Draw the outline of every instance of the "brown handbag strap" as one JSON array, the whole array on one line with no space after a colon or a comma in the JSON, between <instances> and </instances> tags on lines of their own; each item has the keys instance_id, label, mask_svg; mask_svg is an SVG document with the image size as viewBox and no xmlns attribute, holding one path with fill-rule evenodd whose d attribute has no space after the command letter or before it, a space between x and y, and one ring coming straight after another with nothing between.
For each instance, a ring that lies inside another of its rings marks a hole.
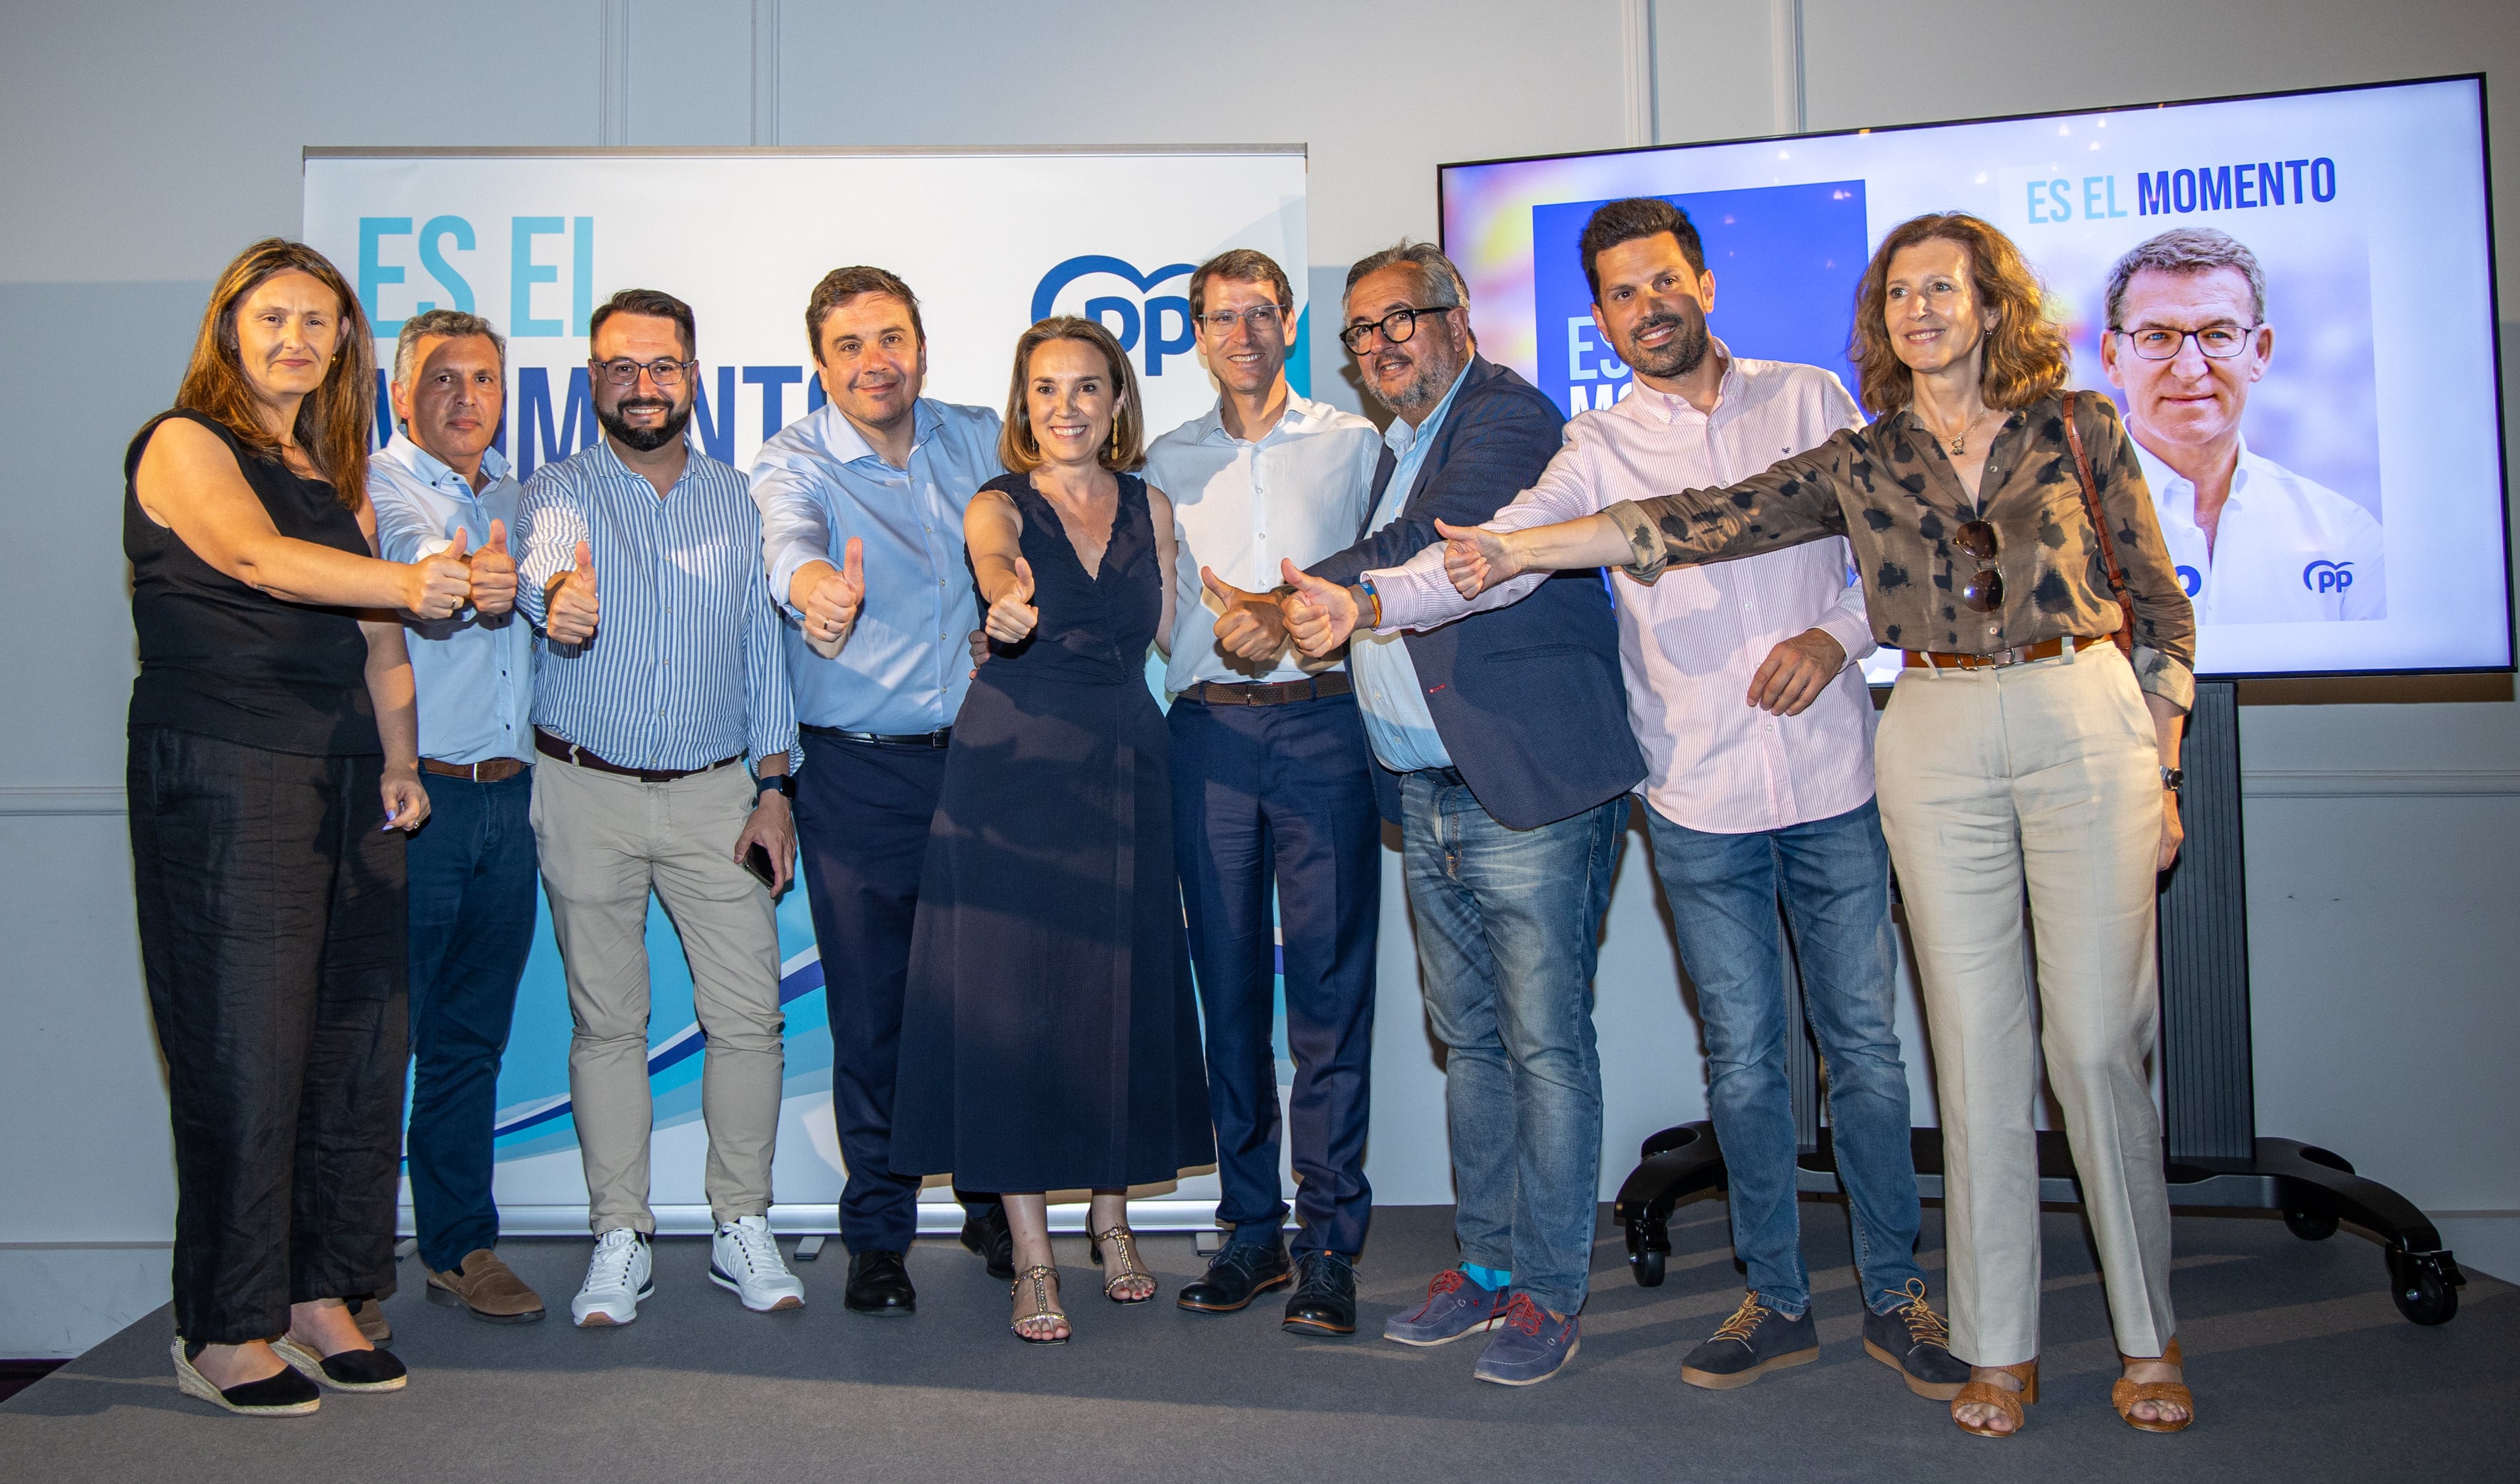
<instances>
[{"instance_id":1,"label":"brown handbag strap","mask_svg":"<svg viewBox=\"0 0 2520 1484\"><path fill-rule=\"evenodd\" d=\"M2103 513L2099 506L2091 466L2079 432L2075 413L2078 392L2067 391L2062 394L2065 428L2076 466L2087 515L2098 536L2107 579L2113 596L2123 598L2127 591L2127 585Z\"/></svg>"}]
</instances>

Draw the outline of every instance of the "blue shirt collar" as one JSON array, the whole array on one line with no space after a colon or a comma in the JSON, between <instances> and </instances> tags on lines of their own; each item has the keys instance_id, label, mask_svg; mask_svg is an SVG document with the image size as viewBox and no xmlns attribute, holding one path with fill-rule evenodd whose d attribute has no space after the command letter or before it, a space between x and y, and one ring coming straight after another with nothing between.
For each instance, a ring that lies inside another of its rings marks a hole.
<instances>
[{"instance_id":1,"label":"blue shirt collar","mask_svg":"<svg viewBox=\"0 0 2520 1484\"><path fill-rule=\"evenodd\" d=\"M385 451L407 467L420 478L433 487L442 487L450 477L463 486L467 494L473 493L469 481L412 438L407 431L398 428L389 441ZM494 446L483 450L481 466L488 477L487 487L509 477L512 467L503 453Z\"/></svg>"},{"instance_id":2,"label":"blue shirt collar","mask_svg":"<svg viewBox=\"0 0 2520 1484\"><path fill-rule=\"evenodd\" d=\"M882 463L881 456L875 450L855 425L842 414L835 404L828 402L813 415L819 422L818 436L832 457L847 466L871 458ZM943 419L933 399L922 396L914 400L913 410L914 422L913 456L941 430Z\"/></svg>"},{"instance_id":3,"label":"blue shirt collar","mask_svg":"<svg viewBox=\"0 0 2520 1484\"><path fill-rule=\"evenodd\" d=\"M1432 413L1413 430L1406 420L1395 416L1384 433L1386 444L1397 458L1405 458L1439 429L1475 362L1475 358L1465 364Z\"/></svg>"}]
</instances>

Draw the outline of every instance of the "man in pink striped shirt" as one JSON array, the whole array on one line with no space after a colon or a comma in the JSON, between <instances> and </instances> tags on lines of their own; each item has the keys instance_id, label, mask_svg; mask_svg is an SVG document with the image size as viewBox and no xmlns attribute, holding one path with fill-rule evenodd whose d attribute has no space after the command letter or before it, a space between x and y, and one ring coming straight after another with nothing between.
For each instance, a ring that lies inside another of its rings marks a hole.
<instances>
[{"instance_id":1,"label":"man in pink striped shirt","mask_svg":"<svg viewBox=\"0 0 2520 1484\"><path fill-rule=\"evenodd\" d=\"M1800 1253L1778 901L1790 927L1808 1015L1827 1063L1832 1140L1853 1221L1868 1353L1900 1371L1912 1392L1947 1401L1969 1374L1951 1355L1914 1254L1919 1205L1909 1142L1909 1088L1895 1028L1888 856L1873 800L1872 707L1858 663L1874 648L1860 587L1851 583L1848 542L1835 536L1731 562L1674 568L1651 587L1623 578L1613 585L1631 723L1650 766L1644 789L1656 863L1705 1020L1710 1106L1727 1166L1735 1248L1751 1282L1745 1302L1683 1363L1684 1381L1725 1390L1819 1357L1807 1274ZM1509 531L1592 515L1621 500L1733 483L1862 421L1836 376L1819 367L1737 358L1706 329L1715 290L1694 226L1669 202L1647 198L1607 202L1579 239L1598 328L1636 374L1627 397L1569 422L1565 445L1536 484L1485 524ZM1381 632L1428 628L1524 598L1546 574L1525 574L1468 601L1454 591L1437 546L1346 589L1305 578L1284 602L1289 629L1308 652L1327 652L1362 621Z\"/></svg>"}]
</instances>

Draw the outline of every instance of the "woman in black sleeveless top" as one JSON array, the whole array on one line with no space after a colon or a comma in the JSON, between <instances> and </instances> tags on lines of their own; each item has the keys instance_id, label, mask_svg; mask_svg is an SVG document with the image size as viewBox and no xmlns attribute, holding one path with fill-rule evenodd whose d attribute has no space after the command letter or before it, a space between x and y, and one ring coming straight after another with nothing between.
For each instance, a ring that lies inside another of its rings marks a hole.
<instances>
[{"instance_id":1,"label":"woman in black sleeveless top","mask_svg":"<svg viewBox=\"0 0 2520 1484\"><path fill-rule=\"evenodd\" d=\"M959 1189L1003 1192L1015 1248L1014 1334L1037 1344L1066 1338L1046 1223L1046 1191L1091 1190L1091 1232L1108 1298L1142 1304L1156 1290L1126 1223L1126 1187L1163 1182L1214 1158L1201 1047L1174 866L1168 733L1145 678L1148 647L1172 633L1174 524L1169 500L1125 471L1141 462L1142 417L1124 352L1092 321L1047 319L1019 340L1001 459L1017 472L987 484L966 510L966 537L992 649L958 714L922 873L905 997L891 1156L896 1174L953 1173Z\"/></svg>"},{"instance_id":2,"label":"woman in black sleeveless top","mask_svg":"<svg viewBox=\"0 0 2520 1484\"><path fill-rule=\"evenodd\" d=\"M375 371L369 325L339 273L311 247L267 239L233 262L214 289L175 408L145 425L126 454L125 536L140 661L129 716L128 798L140 943L153 1013L167 1065L179 1197L173 1258L175 1364L183 1391L236 1412L287 1416L314 1411L321 1385L373 1392L404 1385L402 1366L363 1337L343 1302L390 1285L406 1036L403 840L429 809L417 773L413 681L395 610L441 618L470 597L465 564L440 556L406 566L377 560L364 477Z\"/></svg>"}]
</instances>

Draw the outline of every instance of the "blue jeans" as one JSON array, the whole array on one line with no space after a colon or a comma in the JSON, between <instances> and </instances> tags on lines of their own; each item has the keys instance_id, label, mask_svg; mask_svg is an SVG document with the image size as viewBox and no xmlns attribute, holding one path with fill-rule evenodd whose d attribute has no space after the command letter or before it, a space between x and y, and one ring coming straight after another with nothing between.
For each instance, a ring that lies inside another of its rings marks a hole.
<instances>
[{"instance_id":1,"label":"blue jeans","mask_svg":"<svg viewBox=\"0 0 2520 1484\"><path fill-rule=\"evenodd\" d=\"M1364 1169L1370 1101L1381 844L1369 750L1355 699L1342 695L1276 705L1212 705L1184 695L1170 708L1176 855L1202 1014L1222 1196L1216 1213L1239 1240L1277 1246L1286 1208L1280 1182L1281 1118L1272 1032L1282 954L1287 1049L1294 1065L1285 1131L1296 1174L1294 1256L1328 1250L1353 1257L1362 1251L1372 1196Z\"/></svg>"},{"instance_id":2,"label":"blue jeans","mask_svg":"<svg viewBox=\"0 0 2520 1484\"><path fill-rule=\"evenodd\" d=\"M1786 1071L1786 967L1778 907L1780 894L1800 969L1803 1003L1824 1061L1834 1159L1851 1210L1856 1263L1867 1307L1883 1313L1920 1272L1913 1255L1920 1218L1911 1144L1909 1086L1895 1029L1894 954L1888 897L1889 860L1875 802L1845 813L1770 832L1711 834L1673 824L1648 807L1655 863L1673 917L1684 966L1698 991L1705 1032L1711 1113L1726 1165L1735 1249L1761 1301L1785 1314L1800 1314L1809 1303L1809 1279L1800 1255L1795 1165L1797 1144Z\"/></svg>"},{"instance_id":3,"label":"blue jeans","mask_svg":"<svg viewBox=\"0 0 2520 1484\"><path fill-rule=\"evenodd\" d=\"M1402 778L1405 880L1416 921L1425 1002L1433 1031L1446 1048L1447 1127L1457 1192L1457 1239L1464 1263L1513 1271L1513 1287L1558 1316L1578 1313L1587 1296L1598 1198L1603 1101L1590 997L1598 939L1628 804L1624 794L1557 823L1527 831L1510 830L1489 815L1452 769L1413 771Z\"/></svg>"},{"instance_id":4,"label":"blue jeans","mask_svg":"<svg viewBox=\"0 0 2520 1484\"><path fill-rule=\"evenodd\" d=\"M495 784L428 775L430 816L408 842L409 1022L414 1072L406 1149L421 1258L434 1272L452 1272L471 1251L496 1247L499 1227L492 1190L496 1084L537 919L537 846L530 821L531 771Z\"/></svg>"}]
</instances>

